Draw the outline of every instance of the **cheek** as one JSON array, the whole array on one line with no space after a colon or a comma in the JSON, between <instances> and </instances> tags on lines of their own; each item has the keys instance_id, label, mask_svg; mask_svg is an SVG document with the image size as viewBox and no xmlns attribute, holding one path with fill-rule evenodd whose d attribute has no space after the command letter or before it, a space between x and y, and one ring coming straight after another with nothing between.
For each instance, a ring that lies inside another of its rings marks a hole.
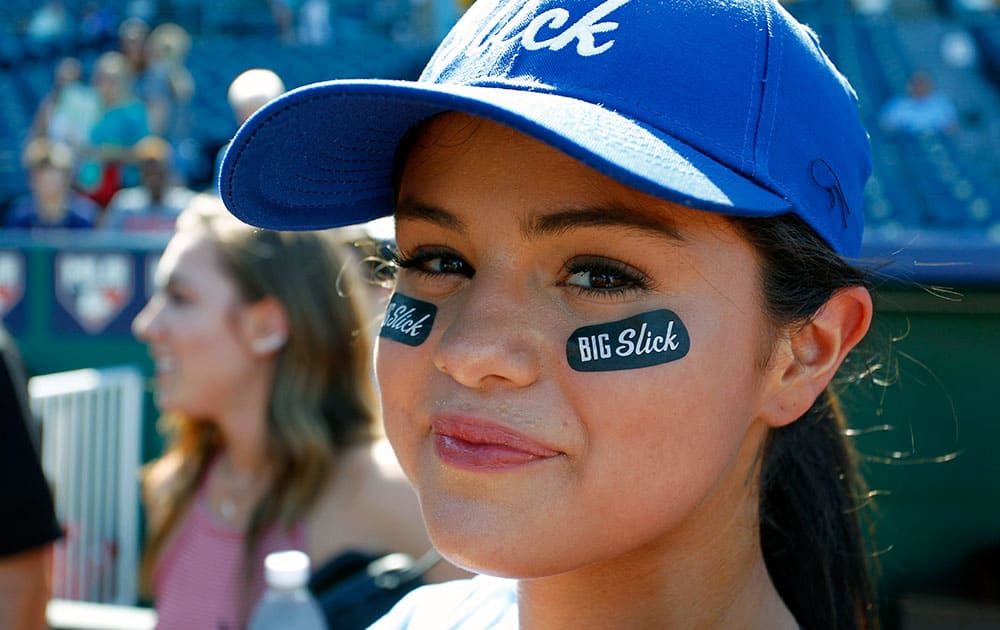
<instances>
[{"instance_id":1,"label":"cheek","mask_svg":"<svg viewBox=\"0 0 1000 630\"><path fill-rule=\"evenodd\" d=\"M424 389L424 377L432 367L426 346L411 347L379 337L376 341L375 349L376 357L375 365L383 412L383 418L386 434L404 470L411 479L416 457L416 440L414 435L416 424L412 419L412 410Z\"/></svg>"},{"instance_id":2,"label":"cheek","mask_svg":"<svg viewBox=\"0 0 1000 630\"><path fill-rule=\"evenodd\" d=\"M753 340L727 338L721 334L707 334L695 324L691 333L691 351L684 358L666 365L630 370L592 374L572 373L564 389L576 393L572 403L588 433L586 460L592 464L591 474L596 490L591 496L594 510L603 502L612 501L622 507L614 517L624 526L630 522L648 522L652 528L683 519L731 473L745 474L735 468L755 413L754 402L758 379L751 360L741 354L755 347ZM623 486L633 490L622 494Z\"/></svg>"},{"instance_id":3,"label":"cheek","mask_svg":"<svg viewBox=\"0 0 1000 630\"><path fill-rule=\"evenodd\" d=\"M745 435L751 414L742 395L746 387L734 382L718 387L708 379L684 373L685 367L677 365L669 368L646 368L663 378L621 378L617 382L591 383L587 388L590 393L575 405L586 427L589 447L588 457L602 469L612 465L618 469L612 475L602 474L605 479L618 479L608 489L616 487L650 488L653 494L676 501L687 495L694 501L714 484L731 462Z\"/></svg>"},{"instance_id":4,"label":"cheek","mask_svg":"<svg viewBox=\"0 0 1000 630\"><path fill-rule=\"evenodd\" d=\"M239 383L253 367L255 362L247 344L227 322L219 321L218 317L193 318L176 326L173 338L173 347L181 362L185 383L193 392L200 391L208 395L217 390L234 387L239 387Z\"/></svg>"}]
</instances>

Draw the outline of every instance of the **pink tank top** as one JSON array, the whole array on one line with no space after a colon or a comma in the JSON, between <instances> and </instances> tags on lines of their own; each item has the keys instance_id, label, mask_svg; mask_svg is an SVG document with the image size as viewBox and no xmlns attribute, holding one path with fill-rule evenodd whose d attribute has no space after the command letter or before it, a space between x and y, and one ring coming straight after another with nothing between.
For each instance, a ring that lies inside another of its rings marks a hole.
<instances>
[{"instance_id":1,"label":"pink tank top","mask_svg":"<svg viewBox=\"0 0 1000 630\"><path fill-rule=\"evenodd\" d=\"M203 482L189 510L182 521L176 535L164 551L154 572L152 586L158 620L157 630L241 630L246 620L240 615L239 604L243 577L242 573L243 533L224 524L210 511ZM264 532L253 564L255 568L250 595L250 608L265 591L263 560L269 552L291 549L305 550L305 528L302 522L284 531L272 528Z\"/></svg>"}]
</instances>

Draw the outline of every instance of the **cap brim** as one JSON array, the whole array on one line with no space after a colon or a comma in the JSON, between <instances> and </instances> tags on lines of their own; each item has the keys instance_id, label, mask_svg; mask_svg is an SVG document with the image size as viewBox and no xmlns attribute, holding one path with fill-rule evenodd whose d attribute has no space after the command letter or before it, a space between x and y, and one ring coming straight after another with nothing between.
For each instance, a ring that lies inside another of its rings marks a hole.
<instances>
[{"instance_id":1,"label":"cap brim","mask_svg":"<svg viewBox=\"0 0 1000 630\"><path fill-rule=\"evenodd\" d=\"M392 167L396 150L405 133L424 119L445 111L460 111L499 122L557 148L594 169L645 193L699 209L744 216L771 216L791 211L791 203L666 133L588 102L539 91L480 86L468 86L381 80L339 80L309 85L290 92L261 109L242 126L226 152L220 176L220 190L225 204L235 216L252 225L277 230L319 229L364 222L393 213Z\"/></svg>"}]
</instances>

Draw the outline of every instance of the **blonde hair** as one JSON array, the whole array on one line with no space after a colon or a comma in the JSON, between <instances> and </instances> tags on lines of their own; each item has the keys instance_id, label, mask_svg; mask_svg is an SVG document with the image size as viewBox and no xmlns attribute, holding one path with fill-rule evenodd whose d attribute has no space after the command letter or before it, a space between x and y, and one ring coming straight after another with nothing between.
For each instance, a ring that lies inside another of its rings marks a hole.
<instances>
[{"instance_id":1,"label":"blonde hair","mask_svg":"<svg viewBox=\"0 0 1000 630\"><path fill-rule=\"evenodd\" d=\"M266 419L266 447L273 474L271 484L252 513L246 536L244 563L252 561L261 534L270 526L288 527L303 518L316 499L337 460L335 456L349 446L371 441L379 434L378 409L370 369L371 344L363 322L362 289L350 267L345 267L340 245L330 232L279 232L255 229L234 219L216 198L201 194L177 219L177 232L198 231L208 235L217 246L220 265L233 280L244 303L253 303L268 297L278 300L286 311L289 323L288 343L279 351ZM170 535L184 516L212 460L222 446L220 433L210 421L171 413L160 420L170 439L165 453L146 467L143 479L146 502L156 502L156 520L150 522L142 573L144 587L148 593L153 571ZM155 496L149 491L151 480L164 481ZM254 571L244 571L246 590Z\"/></svg>"},{"instance_id":2,"label":"blonde hair","mask_svg":"<svg viewBox=\"0 0 1000 630\"><path fill-rule=\"evenodd\" d=\"M118 87L119 90L124 91L126 87L130 85L134 77L133 72L126 57L122 53L115 51L108 51L99 56L95 62L94 67L92 72L93 78L102 77L114 82Z\"/></svg>"},{"instance_id":3,"label":"blonde hair","mask_svg":"<svg viewBox=\"0 0 1000 630\"><path fill-rule=\"evenodd\" d=\"M154 58L164 58L180 62L189 52L191 47L191 37L184 28L174 23L165 23L159 25L150 32L145 43L147 49Z\"/></svg>"}]
</instances>

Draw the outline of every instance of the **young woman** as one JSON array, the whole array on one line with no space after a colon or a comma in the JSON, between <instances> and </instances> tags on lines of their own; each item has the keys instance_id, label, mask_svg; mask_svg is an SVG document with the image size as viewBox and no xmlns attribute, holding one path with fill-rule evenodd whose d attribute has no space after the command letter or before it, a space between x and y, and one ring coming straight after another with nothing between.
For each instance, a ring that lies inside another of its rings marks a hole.
<instances>
[{"instance_id":1,"label":"young woman","mask_svg":"<svg viewBox=\"0 0 1000 630\"><path fill-rule=\"evenodd\" d=\"M149 465L143 482L149 529L144 571L163 628L243 628L251 608L263 591L263 558L271 551L296 548L307 552L315 569L344 556L373 558L397 550L419 558L430 546L420 518L417 502L380 430L370 371L370 348L362 306L363 290L346 267L331 234L270 232L252 228L234 219L216 199L202 196L179 216L176 235L169 241L157 269L157 291L134 322L135 333L149 345L156 367L156 396L171 438L164 455ZM455 577L443 564L439 574Z\"/></svg>"},{"instance_id":2,"label":"young woman","mask_svg":"<svg viewBox=\"0 0 1000 630\"><path fill-rule=\"evenodd\" d=\"M221 191L230 210L251 224L292 229L345 224L394 212L399 253L397 286L380 332L377 367L388 436L418 495L433 543L455 564L492 576L419 589L379 623L379 628L871 628L876 622L858 511L861 487L830 382L869 326L873 306L862 275L844 261L860 251L863 187L871 166L854 92L821 51L814 35L769 0L653 2L634 0L479 0L443 42L418 82L332 81L295 90L265 107L242 127L224 161Z\"/></svg>"}]
</instances>

